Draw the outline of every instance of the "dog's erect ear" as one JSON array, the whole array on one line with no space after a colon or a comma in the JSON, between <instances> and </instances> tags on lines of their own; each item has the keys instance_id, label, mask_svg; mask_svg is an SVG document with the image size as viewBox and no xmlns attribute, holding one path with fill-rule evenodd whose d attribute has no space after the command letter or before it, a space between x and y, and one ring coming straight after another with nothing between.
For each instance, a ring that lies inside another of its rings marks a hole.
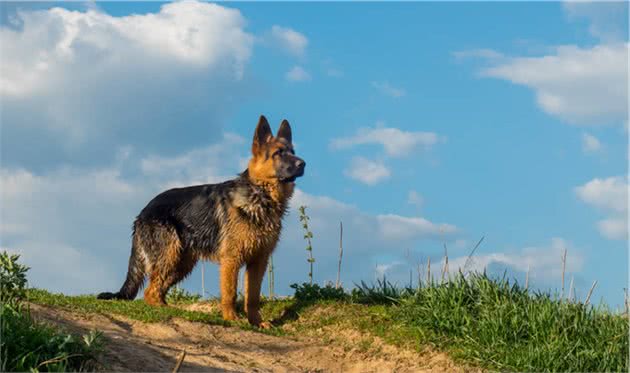
<instances>
[{"instance_id":1,"label":"dog's erect ear","mask_svg":"<svg viewBox=\"0 0 630 373\"><path fill-rule=\"evenodd\" d=\"M281 124L278 130L276 138L284 138L288 143L292 143L292 133L291 128L289 122L285 119L284 119Z\"/></svg>"},{"instance_id":2,"label":"dog's erect ear","mask_svg":"<svg viewBox=\"0 0 630 373\"><path fill-rule=\"evenodd\" d=\"M252 147L252 151L255 155L257 153L261 146L268 142L272 135L271 129L267 120L264 115L261 115L255 131Z\"/></svg>"}]
</instances>

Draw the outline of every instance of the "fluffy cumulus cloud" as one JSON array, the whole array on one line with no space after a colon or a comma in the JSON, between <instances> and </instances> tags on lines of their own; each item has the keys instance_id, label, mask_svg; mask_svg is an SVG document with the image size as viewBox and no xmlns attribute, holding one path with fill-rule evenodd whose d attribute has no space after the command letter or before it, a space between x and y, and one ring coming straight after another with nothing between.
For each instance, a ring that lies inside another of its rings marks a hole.
<instances>
[{"instance_id":1,"label":"fluffy cumulus cloud","mask_svg":"<svg viewBox=\"0 0 630 373\"><path fill-rule=\"evenodd\" d=\"M134 186L121 179L120 171L113 168L87 171L66 169L43 175L38 175L22 169L9 170L3 169L0 173L0 182L3 186L0 192L2 205L0 230L2 234L2 245L11 251L21 254L24 263L31 267L29 280L33 286L40 286L59 291L78 292L90 292L101 286L114 286L115 271L111 257L117 255L122 260L126 254L124 248L130 245L126 242L134 211L130 210L130 206L136 206L142 195Z\"/></svg>"},{"instance_id":2,"label":"fluffy cumulus cloud","mask_svg":"<svg viewBox=\"0 0 630 373\"><path fill-rule=\"evenodd\" d=\"M489 49L477 49L453 53L456 58L474 57L484 59L490 65L479 72L481 76L506 80L529 88L534 92L537 103L542 110L571 124L578 125L623 125L627 118L628 86L628 64L627 21L628 3L567 1L562 4L568 20L585 19L588 23L590 33L598 40L599 44L583 47L576 45L563 45L547 48L552 52L537 56L508 56L500 52Z\"/></svg>"},{"instance_id":3,"label":"fluffy cumulus cloud","mask_svg":"<svg viewBox=\"0 0 630 373\"><path fill-rule=\"evenodd\" d=\"M596 178L581 186L575 188L576 195L584 202L596 208L608 216L597 223L598 231L605 237L611 239L628 239L628 183L626 178L619 176L602 179Z\"/></svg>"},{"instance_id":4,"label":"fluffy cumulus cloud","mask_svg":"<svg viewBox=\"0 0 630 373\"><path fill-rule=\"evenodd\" d=\"M627 117L628 90L627 86L628 74L628 43L615 43L598 45L591 47L581 47L569 45L554 48L554 52L548 55L536 57L519 57L509 58L481 71L482 76L504 79L516 84L527 86L534 91L537 103L544 111L574 125L592 125L621 124Z\"/></svg>"},{"instance_id":5,"label":"fluffy cumulus cloud","mask_svg":"<svg viewBox=\"0 0 630 373\"><path fill-rule=\"evenodd\" d=\"M224 180L243 170L241 162L244 140L232 134L225 134L220 142L187 151L169 158L155 155L139 156L128 148L121 151L117 161L103 167L88 168L62 167L49 172L37 173L20 168L4 168L0 170L0 199L2 206L0 213L0 232L2 236L2 246L21 254L26 264L32 267L29 277L33 285L66 292L94 292L119 286L125 274L126 263L129 253L132 220L153 196L163 190L171 187Z\"/></svg>"},{"instance_id":6,"label":"fluffy cumulus cloud","mask_svg":"<svg viewBox=\"0 0 630 373\"><path fill-rule=\"evenodd\" d=\"M311 76L305 69L300 66L295 66L289 70L285 75L285 77L288 81L295 82L302 82L311 80Z\"/></svg>"},{"instance_id":7,"label":"fluffy cumulus cloud","mask_svg":"<svg viewBox=\"0 0 630 373\"><path fill-rule=\"evenodd\" d=\"M291 202L290 212L286 219L280 244L275 254L274 263L282 263L277 265L276 284L284 284L306 280L307 263L302 228L298 219L297 208L302 205L307 206L307 214L311 217L310 228L314 235L313 242L315 261L315 277L317 281L335 280L339 243L339 224L343 222L343 242L344 252L341 276L343 284L350 286L363 280L369 280L385 272L393 280L408 280L407 264L409 264L406 250L411 250L415 256L429 248L439 247L441 242L453 243L459 236L459 229L452 224L431 222L427 217L413 216L403 216L389 213L373 214L363 211L357 207L326 196L316 195L297 189Z\"/></svg>"},{"instance_id":8,"label":"fluffy cumulus cloud","mask_svg":"<svg viewBox=\"0 0 630 373\"><path fill-rule=\"evenodd\" d=\"M142 143L146 150L180 151L182 143L202 143L214 140L221 134L221 125L235 99L246 97L247 80L246 67L252 53L254 37L245 30L246 22L240 11L218 5L193 1L164 4L158 13L115 17L96 10L72 11L60 8L17 12L17 25L0 27L0 98L3 103L2 159L5 166L18 164L37 167L54 162L72 161L87 163L110 158L112 145Z\"/></svg>"},{"instance_id":9,"label":"fluffy cumulus cloud","mask_svg":"<svg viewBox=\"0 0 630 373\"><path fill-rule=\"evenodd\" d=\"M235 155L247 148L245 139L235 134L225 132L222 141L211 145L190 150L172 157L167 157L155 155L149 155L139 161L139 165L143 176L164 188L177 187L196 184L213 183L234 177L235 173L245 170L247 166L243 160L247 160L244 155L239 161Z\"/></svg>"},{"instance_id":10,"label":"fluffy cumulus cloud","mask_svg":"<svg viewBox=\"0 0 630 373\"><path fill-rule=\"evenodd\" d=\"M449 269L451 273L460 270L464 273L487 271L493 273L501 273L505 270L509 270L513 275L520 277L529 270L530 274L530 280L538 281L538 284L554 283L562 276L562 259L565 248L567 252L566 273L577 273L581 271L584 265L584 258L580 251L574 247L565 239L556 237L551 239L549 244L526 247L519 250L473 255L470 259L466 256L449 258ZM443 260L441 266L445 265Z\"/></svg>"},{"instance_id":11,"label":"fluffy cumulus cloud","mask_svg":"<svg viewBox=\"0 0 630 373\"><path fill-rule=\"evenodd\" d=\"M344 170L344 174L348 177L368 185L373 185L390 178L391 173L388 167L380 160L373 161L362 157L354 157L351 161L348 167Z\"/></svg>"},{"instance_id":12,"label":"fluffy cumulus cloud","mask_svg":"<svg viewBox=\"0 0 630 373\"><path fill-rule=\"evenodd\" d=\"M360 145L375 144L382 145L387 155L393 157L401 157L411 155L414 151L423 150L428 150L443 139L434 132L406 131L392 127L386 127L380 122L376 127L370 128L360 128L355 135L347 137L333 139L330 144L331 148L336 149L348 149Z\"/></svg>"},{"instance_id":13,"label":"fluffy cumulus cloud","mask_svg":"<svg viewBox=\"0 0 630 373\"><path fill-rule=\"evenodd\" d=\"M269 36L270 42L292 55L298 57L304 57L308 44L308 38L301 33L291 28L273 25Z\"/></svg>"},{"instance_id":14,"label":"fluffy cumulus cloud","mask_svg":"<svg viewBox=\"0 0 630 373\"><path fill-rule=\"evenodd\" d=\"M604 179L596 178L583 185L576 188L577 195L585 202L600 209L621 212L627 211L628 195L628 185L627 180L620 176L610 177Z\"/></svg>"},{"instance_id":15,"label":"fluffy cumulus cloud","mask_svg":"<svg viewBox=\"0 0 630 373\"><path fill-rule=\"evenodd\" d=\"M623 240L628 238L628 219L627 215L625 216L620 216L608 218L601 220L597 222L597 227L600 233L605 237L609 239L614 239Z\"/></svg>"},{"instance_id":16,"label":"fluffy cumulus cloud","mask_svg":"<svg viewBox=\"0 0 630 373\"><path fill-rule=\"evenodd\" d=\"M424 236L438 238L445 235L448 236L453 235L457 230L455 226L447 224L435 224L421 217L406 217L390 214L376 216L379 224L379 231L383 237L387 238L404 239L410 239L419 234Z\"/></svg>"}]
</instances>

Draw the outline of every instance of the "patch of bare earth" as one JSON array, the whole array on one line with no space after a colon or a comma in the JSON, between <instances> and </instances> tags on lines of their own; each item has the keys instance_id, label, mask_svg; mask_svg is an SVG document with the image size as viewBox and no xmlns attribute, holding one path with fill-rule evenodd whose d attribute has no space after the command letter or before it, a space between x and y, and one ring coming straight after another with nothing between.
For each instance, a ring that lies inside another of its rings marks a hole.
<instances>
[{"instance_id":1,"label":"patch of bare earth","mask_svg":"<svg viewBox=\"0 0 630 373\"><path fill-rule=\"evenodd\" d=\"M338 333L336 338L330 339L307 337L295 339L284 337L277 337L231 327L216 326L174 319L166 323L144 323L116 315L89 315L73 313L69 311L32 304L31 311L35 318L57 325L70 332L85 333L91 329L97 329L103 332L107 340L106 350L100 361L105 371L172 371L182 350L187 353L180 372L339 372L460 372L465 370L451 362L446 355L433 352L419 353L399 349L386 344L377 339L370 339L369 348L362 348L365 336L349 331ZM339 343L339 338L343 339L344 343Z\"/></svg>"}]
</instances>

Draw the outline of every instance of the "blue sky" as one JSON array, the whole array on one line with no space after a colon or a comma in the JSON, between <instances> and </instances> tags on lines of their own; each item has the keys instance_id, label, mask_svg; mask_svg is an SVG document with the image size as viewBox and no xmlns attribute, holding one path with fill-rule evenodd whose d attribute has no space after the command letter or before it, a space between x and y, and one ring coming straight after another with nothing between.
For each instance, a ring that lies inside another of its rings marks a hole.
<instances>
[{"instance_id":1,"label":"blue sky","mask_svg":"<svg viewBox=\"0 0 630 373\"><path fill-rule=\"evenodd\" d=\"M152 196L167 187L219 181L242 171L256 119L264 113L275 128L284 117L292 123L297 153L307 161L307 174L299 181L292 207L308 204L313 226L316 281L335 279L339 220L344 220L346 257L342 277L346 285L384 275L402 284L418 263L439 263L446 243L452 272L462 264L477 239L485 237L471 268L523 279L529 266L532 286L550 290L560 287L561 252L568 249L567 284L573 276L577 295L583 298L594 280L599 282L594 296L614 306L621 304L628 281L627 225L628 221L627 4L553 3L196 3L3 3L0 33L2 44L2 151L2 247L22 254L31 268L32 285L70 293L91 293L119 287L126 269L131 221ZM295 210L291 210L275 257L277 293L289 293L288 284L306 280L308 262ZM216 266L207 266L207 290L216 295ZM183 285L193 291L200 289L198 269Z\"/></svg>"}]
</instances>

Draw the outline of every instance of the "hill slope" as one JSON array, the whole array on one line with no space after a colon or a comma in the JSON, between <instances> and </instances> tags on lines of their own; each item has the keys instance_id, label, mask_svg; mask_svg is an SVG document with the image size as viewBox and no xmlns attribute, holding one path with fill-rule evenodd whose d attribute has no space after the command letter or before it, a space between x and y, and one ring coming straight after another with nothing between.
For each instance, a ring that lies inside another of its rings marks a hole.
<instances>
[{"instance_id":1,"label":"hill slope","mask_svg":"<svg viewBox=\"0 0 630 373\"><path fill-rule=\"evenodd\" d=\"M246 371L273 372L316 371L373 372L465 371L456 365L444 354L427 351L420 353L391 346L378 339L347 329L320 329L317 336L310 334L299 336L300 332L282 336L270 335L237 327L229 327L185 320L177 317L161 322L144 322L115 314L87 313L61 308L31 304L32 315L37 319L51 323L71 332L83 334L94 328L103 331L107 341L106 351L100 360L104 371L172 371L180 352L185 349L187 353L180 371ZM204 304L189 306L196 309L203 308ZM287 324L287 332L296 330Z\"/></svg>"}]
</instances>

